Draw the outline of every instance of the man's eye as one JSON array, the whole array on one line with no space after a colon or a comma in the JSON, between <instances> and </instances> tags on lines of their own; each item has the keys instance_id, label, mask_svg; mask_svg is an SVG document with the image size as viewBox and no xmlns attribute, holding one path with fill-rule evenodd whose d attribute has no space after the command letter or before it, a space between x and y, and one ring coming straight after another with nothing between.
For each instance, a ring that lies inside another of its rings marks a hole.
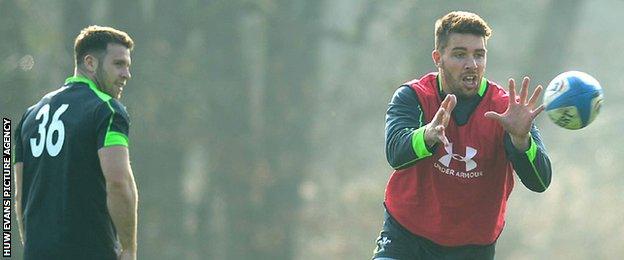
<instances>
[{"instance_id":1,"label":"man's eye","mask_svg":"<svg viewBox=\"0 0 624 260\"><path fill-rule=\"evenodd\" d=\"M465 57L467 55L464 53L456 53L455 52L454 57L461 58Z\"/></svg>"}]
</instances>

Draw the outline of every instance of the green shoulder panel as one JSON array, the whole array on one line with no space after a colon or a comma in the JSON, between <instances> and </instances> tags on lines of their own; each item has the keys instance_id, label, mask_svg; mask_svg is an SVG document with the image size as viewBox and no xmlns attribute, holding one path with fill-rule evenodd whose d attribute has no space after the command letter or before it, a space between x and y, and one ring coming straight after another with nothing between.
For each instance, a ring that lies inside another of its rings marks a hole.
<instances>
[{"instance_id":1,"label":"green shoulder panel","mask_svg":"<svg viewBox=\"0 0 624 260\"><path fill-rule=\"evenodd\" d=\"M123 133L116 131L111 130L111 128L116 111L111 104L112 97L98 89L96 84L91 80L85 77L81 76L73 76L66 79L65 84L74 83L78 82L87 84L92 91L103 101L107 104L112 113L110 118L104 142L104 147L119 145L124 146L129 146L129 139L127 135Z\"/></svg>"},{"instance_id":2,"label":"green shoulder panel","mask_svg":"<svg viewBox=\"0 0 624 260\"><path fill-rule=\"evenodd\" d=\"M98 89L96 84L91 80L85 77L81 76L73 76L66 79L65 84L78 82L85 83L87 84L92 91L94 91L97 96L101 99L106 102L113 98L112 97Z\"/></svg>"}]
</instances>

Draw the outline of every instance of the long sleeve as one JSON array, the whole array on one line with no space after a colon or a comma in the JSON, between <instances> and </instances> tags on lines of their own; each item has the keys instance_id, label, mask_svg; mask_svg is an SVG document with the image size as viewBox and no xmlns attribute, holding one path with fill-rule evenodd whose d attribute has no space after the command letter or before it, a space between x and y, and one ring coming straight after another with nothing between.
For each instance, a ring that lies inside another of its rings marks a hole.
<instances>
[{"instance_id":1,"label":"long sleeve","mask_svg":"<svg viewBox=\"0 0 624 260\"><path fill-rule=\"evenodd\" d=\"M394 94L390 103L386 114L385 143L386 156L389 163L394 169L402 169L411 166L419 160L432 155L432 151L427 148L424 141L424 122L422 110L415 92L409 86L401 86Z\"/></svg>"},{"instance_id":2,"label":"long sleeve","mask_svg":"<svg viewBox=\"0 0 624 260\"><path fill-rule=\"evenodd\" d=\"M524 185L529 189L536 192L542 192L546 190L550 184L551 180L551 173L552 173L550 160L546 152L545 146L542 142L539 131L535 125L533 125L530 134L530 146L526 151L522 152L515 148L508 133L505 134L504 140L505 150L509 159L510 160L515 171Z\"/></svg>"}]
</instances>

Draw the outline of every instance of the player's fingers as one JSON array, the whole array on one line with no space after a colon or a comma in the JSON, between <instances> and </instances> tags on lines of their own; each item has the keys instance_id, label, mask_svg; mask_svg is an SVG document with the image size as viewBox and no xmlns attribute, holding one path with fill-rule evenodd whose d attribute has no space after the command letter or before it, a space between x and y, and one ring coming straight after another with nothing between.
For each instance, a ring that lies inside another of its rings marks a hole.
<instances>
[{"instance_id":1,"label":"player's fingers","mask_svg":"<svg viewBox=\"0 0 624 260\"><path fill-rule=\"evenodd\" d=\"M439 133L438 138L441 143L445 146L448 146L449 142L444 132L444 128L442 126L442 131Z\"/></svg>"},{"instance_id":2,"label":"player's fingers","mask_svg":"<svg viewBox=\"0 0 624 260\"><path fill-rule=\"evenodd\" d=\"M445 147L449 145L449 142L445 135L441 135L441 138L440 139L442 143Z\"/></svg>"},{"instance_id":3,"label":"player's fingers","mask_svg":"<svg viewBox=\"0 0 624 260\"><path fill-rule=\"evenodd\" d=\"M492 111L489 111L487 112L483 115L487 118L495 120L499 120L502 119L502 115L496 112Z\"/></svg>"},{"instance_id":4,"label":"player's fingers","mask_svg":"<svg viewBox=\"0 0 624 260\"><path fill-rule=\"evenodd\" d=\"M515 82L513 78L510 78L509 81L509 97L510 103L516 101L515 83Z\"/></svg>"},{"instance_id":5,"label":"player's fingers","mask_svg":"<svg viewBox=\"0 0 624 260\"><path fill-rule=\"evenodd\" d=\"M446 110L445 111L442 122L442 125L447 126L450 120L451 116L451 112L452 111L444 109ZM449 109L451 109L455 106L453 105L454 106Z\"/></svg>"},{"instance_id":6,"label":"player's fingers","mask_svg":"<svg viewBox=\"0 0 624 260\"><path fill-rule=\"evenodd\" d=\"M431 122L433 126L439 125L442 123L443 117L445 113L445 109L442 107L440 107L434 116Z\"/></svg>"},{"instance_id":7,"label":"player's fingers","mask_svg":"<svg viewBox=\"0 0 624 260\"><path fill-rule=\"evenodd\" d=\"M544 104L542 104L534 110L532 112L532 117L535 118L542 112L545 108Z\"/></svg>"},{"instance_id":8,"label":"player's fingers","mask_svg":"<svg viewBox=\"0 0 624 260\"><path fill-rule=\"evenodd\" d=\"M525 76L523 79L521 88L520 97L520 104L526 104L528 93L528 89L530 81L530 79L529 78Z\"/></svg>"},{"instance_id":9,"label":"player's fingers","mask_svg":"<svg viewBox=\"0 0 624 260\"><path fill-rule=\"evenodd\" d=\"M452 94L448 94L450 95L446 95L446 96L442 102L440 106L447 110L448 110L448 107L451 97Z\"/></svg>"},{"instance_id":10,"label":"player's fingers","mask_svg":"<svg viewBox=\"0 0 624 260\"><path fill-rule=\"evenodd\" d=\"M531 108L535 107L535 106L540 95L543 89L544 88L540 85L538 85L531 96L528 102L528 106Z\"/></svg>"},{"instance_id":11,"label":"player's fingers","mask_svg":"<svg viewBox=\"0 0 624 260\"><path fill-rule=\"evenodd\" d=\"M450 96L449 94L449 102L446 109L450 115L452 112L455 107L457 103L457 99L455 95L451 94Z\"/></svg>"},{"instance_id":12,"label":"player's fingers","mask_svg":"<svg viewBox=\"0 0 624 260\"><path fill-rule=\"evenodd\" d=\"M448 113L444 113L443 117L442 118L440 126L441 125L446 127L448 125L449 117L450 117Z\"/></svg>"}]
</instances>

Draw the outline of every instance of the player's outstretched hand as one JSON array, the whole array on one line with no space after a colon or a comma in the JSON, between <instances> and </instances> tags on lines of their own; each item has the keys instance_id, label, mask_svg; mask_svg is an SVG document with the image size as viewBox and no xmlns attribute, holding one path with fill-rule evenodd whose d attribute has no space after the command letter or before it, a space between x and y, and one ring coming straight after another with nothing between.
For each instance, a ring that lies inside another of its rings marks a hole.
<instances>
[{"instance_id":1,"label":"player's outstretched hand","mask_svg":"<svg viewBox=\"0 0 624 260\"><path fill-rule=\"evenodd\" d=\"M137 255L136 251L125 250L121 252L118 259L121 260L137 260Z\"/></svg>"},{"instance_id":2,"label":"player's outstretched hand","mask_svg":"<svg viewBox=\"0 0 624 260\"><path fill-rule=\"evenodd\" d=\"M534 119L544 110L543 104L538 105L538 99L542 90L542 86L538 85L532 94L530 98L527 99L528 95L528 88L530 81L529 77L524 77L520 93L520 97L516 95L515 86L515 81L510 78L509 81L509 104L507 110L502 114L492 111L485 112L485 117L492 119L497 120L501 125L510 135L514 146L520 150L526 150L529 144L528 137Z\"/></svg>"},{"instance_id":3,"label":"player's outstretched hand","mask_svg":"<svg viewBox=\"0 0 624 260\"><path fill-rule=\"evenodd\" d=\"M425 126L424 136L425 142L428 147L433 147L436 143L440 142L446 146L450 143L445 135L445 129L448 125L452 112L457 102L455 95L449 93L442 102L440 107L434 116L431 122Z\"/></svg>"}]
</instances>

